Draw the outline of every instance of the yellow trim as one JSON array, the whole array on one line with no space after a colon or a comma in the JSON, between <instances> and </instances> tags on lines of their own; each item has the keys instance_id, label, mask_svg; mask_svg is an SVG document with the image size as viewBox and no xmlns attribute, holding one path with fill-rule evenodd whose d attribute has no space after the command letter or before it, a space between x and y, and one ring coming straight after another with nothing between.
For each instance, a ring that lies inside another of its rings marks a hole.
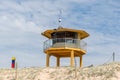
<instances>
[{"instance_id":1,"label":"yellow trim","mask_svg":"<svg viewBox=\"0 0 120 80\"><path fill-rule=\"evenodd\" d=\"M81 49L73 48L50 48L44 51L45 53L49 52L49 54L56 53L54 54L62 53L60 54L64 53L62 54L68 53L72 50L74 50L74 51L83 55L87 52L86 51Z\"/></svg>"},{"instance_id":2,"label":"yellow trim","mask_svg":"<svg viewBox=\"0 0 120 80\"><path fill-rule=\"evenodd\" d=\"M59 51L57 50L61 51L62 49L62 51L71 50L82 51L84 53L86 53L86 51L79 48L48 48L50 49L46 49L45 52L50 50L50 51L54 50Z\"/></svg>"}]
</instances>

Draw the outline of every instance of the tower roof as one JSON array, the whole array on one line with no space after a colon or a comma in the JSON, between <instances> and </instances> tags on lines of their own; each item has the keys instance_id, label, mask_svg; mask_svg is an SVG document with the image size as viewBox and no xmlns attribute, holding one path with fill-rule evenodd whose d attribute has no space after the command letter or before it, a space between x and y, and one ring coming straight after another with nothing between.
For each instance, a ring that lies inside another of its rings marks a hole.
<instances>
[{"instance_id":1,"label":"tower roof","mask_svg":"<svg viewBox=\"0 0 120 80\"><path fill-rule=\"evenodd\" d=\"M68 28L58 27L58 29L55 29L47 30L42 33L41 34L46 37L50 39L52 38L51 34L55 32L60 32L64 31L75 32L79 34L80 34L81 39L83 39L89 36L89 35L86 31L82 30L70 29Z\"/></svg>"}]
</instances>

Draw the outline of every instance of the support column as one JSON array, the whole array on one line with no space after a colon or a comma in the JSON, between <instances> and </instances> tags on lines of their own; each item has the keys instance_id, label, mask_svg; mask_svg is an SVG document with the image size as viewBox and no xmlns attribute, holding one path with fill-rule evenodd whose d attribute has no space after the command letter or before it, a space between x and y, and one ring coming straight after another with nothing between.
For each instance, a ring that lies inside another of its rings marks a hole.
<instances>
[{"instance_id":1,"label":"support column","mask_svg":"<svg viewBox=\"0 0 120 80\"><path fill-rule=\"evenodd\" d=\"M80 57L80 67L82 67L82 54Z\"/></svg>"},{"instance_id":2,"label":"support column","mask_svg":"<svg viewBox=\"0 0 120 80\"><path fill-rule=\"evenodd\" d=\"M72 49L71 54L71 67L74 66L74 51Z\"/></svg>"},{"instance_id":3,"label":"support column","mask_svg":"<svg viewBox=\"0 0 120 80\"><path fill-rule=\"evenodd\" d=\"M59 67L60 65L60 57L56 57L57 60L56 67Z\"/></svg>"},{"instance_id":4,"label":"support column","mask_svg":"<svg viewBox=\"0 0 120 80\"><path fill-rule=\"evenodd\" d=\"M49 63L50 59L49 61L50 57L50 54L47 53L46 58L46 67L49 67Z\"/></svg>"}]
</instances>

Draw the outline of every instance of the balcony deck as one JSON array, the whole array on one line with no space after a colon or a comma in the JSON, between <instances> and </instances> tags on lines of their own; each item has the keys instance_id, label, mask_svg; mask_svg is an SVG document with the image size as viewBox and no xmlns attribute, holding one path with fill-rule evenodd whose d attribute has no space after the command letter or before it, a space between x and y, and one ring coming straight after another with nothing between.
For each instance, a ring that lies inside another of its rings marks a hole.
<instances>
[{"instance_id":1,"label":"balcony deck","mask_svg":"<svg viewBox=\"0 0 120 80\"><path fill-rule=\"evenodd\" d=\"M87 44L82 40L82 41L78 39L71 39L66 38L62 39L50 39L44 42L44 51L45 53L50 52L48 53L54 56L65 57L70 57L70 54L71 50L74 50L75 54L75 56L79 56L85 54L86 52L86 48Z\"/></svg>"}]
</instances>

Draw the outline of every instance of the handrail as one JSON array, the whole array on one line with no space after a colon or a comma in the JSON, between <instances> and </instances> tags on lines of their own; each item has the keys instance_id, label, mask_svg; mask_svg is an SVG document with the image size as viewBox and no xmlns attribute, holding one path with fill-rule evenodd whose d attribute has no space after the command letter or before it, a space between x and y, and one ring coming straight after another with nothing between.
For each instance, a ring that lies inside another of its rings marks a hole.
<instances>
[{"instance_id":1,"label":"handrail","mask_svg":"<svg viewBox=\"0 0 120 80\"><path fill-rule=\"evenodd\" d=\"M44 50L51 48L67 48L65 47L70 48L78 48L86 51L87 43L86 43L82 40L78 39L66 38L57 38L53 39L50 39L45 41L44 44Z\"/></svg>"}]
</instances>

